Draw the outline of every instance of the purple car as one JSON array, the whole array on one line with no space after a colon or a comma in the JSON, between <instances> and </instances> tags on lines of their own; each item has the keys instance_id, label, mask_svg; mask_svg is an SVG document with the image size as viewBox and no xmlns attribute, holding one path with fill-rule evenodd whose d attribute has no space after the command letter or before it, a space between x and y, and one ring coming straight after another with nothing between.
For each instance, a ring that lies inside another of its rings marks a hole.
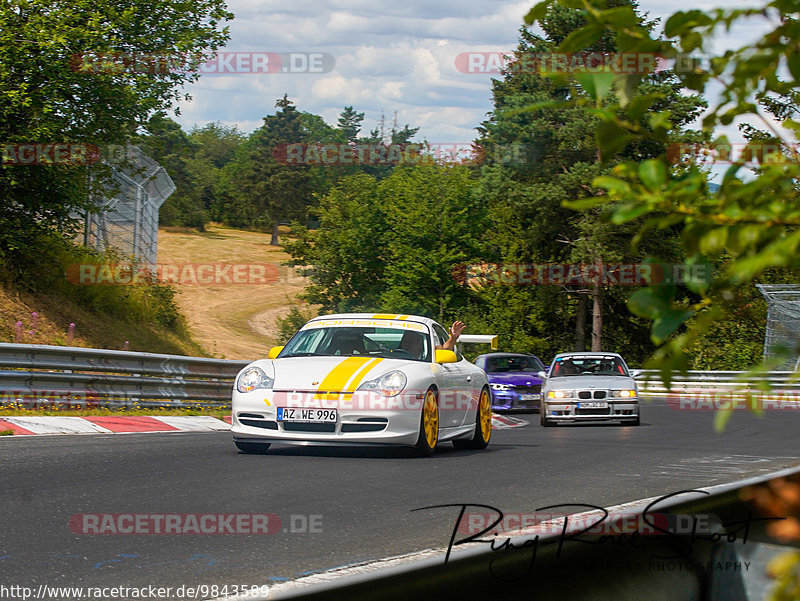
<instances>
[{"instance_id":1,"label":"purple car","mask_svg":"<svg viewBox=\"0 0 800 601\"><path fill-rule=\"evenodd\" d=\"M498 353L483 354L475 359L475 364L486 372L491 389L493 410L535 410L540 407L542 379L538 376L536 372L545 371L545 367L539 359L534 355L522 353Z\"/></svg>"}]
</instances>

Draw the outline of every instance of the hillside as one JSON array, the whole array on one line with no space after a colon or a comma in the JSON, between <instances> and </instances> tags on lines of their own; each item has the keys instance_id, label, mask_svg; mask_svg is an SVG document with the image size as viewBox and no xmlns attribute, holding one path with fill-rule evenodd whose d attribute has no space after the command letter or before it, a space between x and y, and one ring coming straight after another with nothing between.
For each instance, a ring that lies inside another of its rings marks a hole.
<instances>
[{"instance_id":1,"label":"hillside","mask_svg":"<svg viewBox=\"0 0 800 601\"><path fill-rule=\"evenodd\" d=\"M180 280L172 286L177 292L174 301L183 317L170 328L164 327L140 299L137 306L140 314L134 319L123 299L137 296L139 287L94 286L76 291L67 283L49 288L46 293L29 291L9 284L0 285L0 342L75 346L242 359L250 359L262 355L275 343L276 319L289 311L305 282L290 269L279 265L289 257L278 247L270 247L268 234L210 226L206 232L186 229L162 228L159 233L158 263L163 270L185 270L186 266L211 265L224 281L200 284ZM246 272L255 268L268 272L261 279L268 283L233 283L237 268Z\"/></svg>"},{"instance_id":2,"label":"hillside","mask_svg":"<svg viewBox=\"0 0 800 601\"><path fill-rule=\"evenodd\" d=\"M162 228L159 232L158 263L167 266L173 266L180 271L186 264L219 266L211 284L179 283L175 285L178 292L176 299L181 312L185 316L191 336L213 356L235 359L251 359L265 355L269 347L275 344L276 319L286 314L303 288L305 280L295 275L293 270L279 265L289 257L280 247L269 246L270 234L238 230L212 225L204 232L180 228ZM265 280L275 280L268 283L257 283L258 277L245 277L242 284L223 281L233 278L237 264L244 274L264 264L270 264ZM233 266L224 272L225 265Z\"/></svg>"},{"instance_id":3,"label":"hillside","mask_svg":"<svg viewBox=\"0 0 800 601\"><path fill-rule=\"evenodd\" d=\"M122 318L118 315L102 311L89 310L79 302L56 291L45 294L25 291L7 286L0 286L0 342L16 342L28 344L40 344L143 351L201 356L206 352L189 337L188 333L180 327L175 331L169 331L152 323L143 323Z\"/></svg>"}]
</instances>

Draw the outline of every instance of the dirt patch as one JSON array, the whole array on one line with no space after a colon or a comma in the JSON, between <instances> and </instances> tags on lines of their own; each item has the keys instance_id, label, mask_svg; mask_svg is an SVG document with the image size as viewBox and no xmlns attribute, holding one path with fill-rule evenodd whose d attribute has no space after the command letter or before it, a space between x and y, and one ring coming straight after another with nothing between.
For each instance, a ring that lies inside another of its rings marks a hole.
<instances>
[{"instance_id":1,"label":"dirt patch","mask_svg":"<svg viewBox=\"0 0 800 601\"><path fill-rule=\"evenodd\" d=\"M207 284L178 283L174 285L179 292L176 300L188 323L189 330L193 338L215 356L233 359L254 359L265 355L270 347L280 342L276 338L275 319L288 313L291 306L300 302L296 297L303 290L306 280L295 273L293 269L282 266L290 257L281 248L269 245L270 234L231 229L212 225L205 232L165 229L159 230L158 251L158 263L174 266L178 269L187 264L220 264L220 268ZM252 266L270 264L266 279L270 283L259 283L260 269ZM232 278L236 267L243 276L237 284L224 280ZM228 271L223 271L226 265L231 265Z\"/></svg>"}]
</instances>

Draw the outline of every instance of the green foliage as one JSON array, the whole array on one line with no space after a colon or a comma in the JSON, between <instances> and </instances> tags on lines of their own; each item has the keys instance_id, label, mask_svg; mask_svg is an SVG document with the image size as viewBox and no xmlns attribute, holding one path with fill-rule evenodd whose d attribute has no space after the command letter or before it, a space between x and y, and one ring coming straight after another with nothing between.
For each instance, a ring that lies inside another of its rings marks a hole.
<instances>
[{"instance_id":1,"label":"green foliage","mask_svg":"<svg viewBox=\"0 0 800 601\"><path fill-rule=\"evenodd\" d=\"M726 258L724 268L715 273L711 283L688 286L696 297L688 302L667 286L653 286L637 293L631 301L630 309L651 322L651 339L659 345L652 362L668 380L670 370L690 367L689 351L737 306L744 287L774 268L796 270L800 263L800 207L797 188L800 166L797 162L760 156L756 145L752 146L759 168L748 174L743 162L734 162L727 171L716 194L707 194L705 171L691 162L677 167L669 163L665 152L644 163L639 156L614 168L611 176L595 179L594 184L607 192L597 202L608 207L612 223L632 223L636 218L642 235L667 229L679 229L682 248L690 262ZM800 126L792 117L791 98L797 98L800 70L794 69L800 55L795 41L800 26L794 16L800 7L799 3L776 0L756 9L721 9L703 12L695 10L677 12L666 21L664 38L654 38L646 27L617 19L602 1L582 1L588 36L601 28L615 37L620 52L652 52L672 60L682 53L710 50L713 34L755 18L772 17L770 31L754 42L713 59L708 69L696 67L673 73L680 86L703 94L712 84L720 90L719 101L702 118L702 136L723 145L727 140L715 132L738 118L762 123L771 138L780 142L784 151L792 146ZM663 145L669 142L676 126L671 107L653 107L646 113L649 127L643 127L641 107L630 102L617 88L615 101L596 113L601 122L596 139L605 159L619 150L617 140L622 136L640 143ZM535 20L551 5L569 6L571 2L556 0L540 4L528 17ZM763 114L764 108L782 119L783 130L777 130ZM746 132L755 143L766 138L751 126ZM642 77L636 74L620 74L627 84Z\"/></svg>"},{"instance_id":2,"label":"green foliage","mask_svg":"<svg viewBox=\"0 0 800 601\"><path fill-rule=\"evenodd\" d=\"M614 163L602 162L604 146L597 143L598 134L608 138L621 158L653 158L664 152L669 140L642 143L604 125L604 116L619 85L615 74L605 71L547 73L539 58L555 52L614 52L618 41L601 26L587 27L587 13L572 6L552 3L535 10L545 35L536 35L523 28L513 61L493 84L494 110L480 128L479 144L486 148L515 144L526 148L525 160L510 164L489 160L481 172L480 195L487 203L491 226L484 240L483 255L487 261L505 263L638 263L649 251L669 263L682 260L675 234L667 228L641 239L638 248L629 243L639 225L603 221L603 190L598 184L608 178ZM592 295L598 294L603 348L621 351L632 361L642 360L653 348L642 322L620 310L632 290L606 285L595 291L589 286L573 286L548 290L488 291L481 295L483 312L496 317L486 327L505 330L510 341L533 340L550 354L567 349L583 349L591 327ZM683 96L678 80L668 73L656 73L640 79L626 91L638 113L642 127L648 127L645 111L655 106L671 107L674 140L697 139L686 127L701 111L705 104L698 96ZM610 1L610 15L650 27L636 12L632 1ZM552 319L530 320L528 315L552 311ZM660 177L657 168L647 172L649 179ZM508 307L520 307L506 316Z\"/></svg>"},{"instance_id":3,"label":"green foliage","mask_svg":"<svg viewBox=\"0 0 800 601\"><path fill-rule=\"evenodd\" d=\"M308 208L312 204L314 192L322 193L334 183L336 176L335 170L325 166L315 167L287 164L276 159L287 144L303 144L342 141L341 132L327 125L319 116L299 111L285 95L275 103L280 110L263 118L264 123L239 149L234 160L226 166L220 180L220 192L224 199L217 213L227 225L253 227L264 230L272 229L273 235L272 243L277 244L277 228L279 223L295 220L306 222L308 218Z\"/></svg>"},{"instance_id":4,"label":"green foliage","mask_svg":"<svg viewBox=\"0 0 800 601\"><path fill-rule=\"evenodd\" d=\"M121 285L103 284L84 285L73 283L64 277L64 273L76 273L80 265L91 264L114 264L130 262L111 252L101 254L86 248L77 246L70 240L55 233L45 232L38 234L34 241L38 251L38 260L24 264L15 278L16 286L31 292L46 292L53 297L66 299L97 315L107 314L132 322L156 326L167 331L182 332L185 326L175 300L176 290L172 286L154 283L144 283L133 285Z\"/></svg>"},{"instance_id":5,"label":"green foliage","mask_svg":"<svg viewBox=\"0 0 800 601\"><path fill-rule=\"evenodd\" d=\"M285 345L294 334L314 316L312 310L303 310L297 304L292 304L288 314L284 317L279 317L276 321L277 333L276 338L279 345Z\"/></svg>"},{"instance_id":6,"label":"green foliage","mask_svg":"<svg viewBox=\"0 0 800 601\"><path fill-rule=\"evenodd\" d=\"M368 173L380 179L387 177L394 169L395 165L292 165L279 160L285 144L301 144L305 147L329 144L384 144L384 140L375 131L365 138L358 138L364 116L349 106L342 111L336 127L331 127L320 116L298 110L286 96L275 103L280 110L264 117L263 125L247 137L235 128L213 123L185 132L162 112L153 115L136 141L147 154L163 166L176 184L176 190L160 208L160 222L164 225L193 227L202 230L209 221L217 221L229 226L274 231L273 243L277 243L277 225L295 220L305 224L314 220L314 206L341 178L357 173ZM402 128L393 127L390 133L392 144L408 143L418 130L406 125Z\"/></svg>"},{"instance_id":7,"label":"green foliage","mask_svg":"<svg viewBox=\"0 0 800 601\"><path fill-rule=\"evenodd\" d=\"M204 207L192 173L188 165L188 160L194 155L198 148L175 121L166 117L162 112L151 117L145 128L146 134L137 140L139 146L148 156L159 163L167 172L176 186L176 190L159 209L159 224L171 226L176 225L194 227L202 231L209 219Z\"/></svg>"},{"instance_id":8,"label":"green foliage","mask_svg":"<svg viewBox=\"0 0 800 601\"><path fill-rule=\"evenodd\" d=\"M173 0L13 0L0 5L0 139L4 143L86 143L101 146L126 143L154 112L167 109L183 96L179 86L198 79L195 71L161 69L144 72L128 69L81 71L82 57L110 56L116 53L174 55L181 53L191 55L213 52L229 39L224 22L232 18L222 0L202 0L190 3ZM85 168L70 166L4 166L0 167L0 256L12 270L37 256L33 241L45 231L68 231L73 211L89 207Z\"/></svg>"},{"instance_id":9,"label":"green foliage","mask_svg":"<svg viewBox=\"0 0 800 601\"><path fill-rule=\"evenodd\" d=\"M468 295L453 276L453 267L477 255L477 238L485 227L485 217L481 205L472 193L476 183L469 169L461 167L446 167L438 165L422 165L417 167L396 169L393 174L381 183L379 193L385 207L387 226L391 234L387 239L386 250L385 289L381 296L382 309L391 312L420 314L434 316L441 321L456 307L464 305Z\"/></svg>"},{"instance_id":10,"label":"green foliage","mask_svg":"<svg viewBox=\"0 0 800 601\"><path fill-rule=\"evenodd\" d=\"M337 126L347 142L356 142L364 117L364 112L359 113L354 110L352 106L345 106L337 122Z\"/></svg>"},{"instance_id":11,"label":"green foliage","mask_svg":"<svg viewBox=\"0 0 800 601\"><path fill-rule=\"evenodd\" d=\"M368 175L361 173L345 177L321 200L317 211L321 227L313 232L297 226L293 230L297 239L284 245L292 257L291 265L305 266L311 281L304 294L305 301L322 306L322 312L373 311L426 314L445 320L465 306L470 293L453 278L453 266L474 257L475 242L485 227L481 209L474 195L475 184L471 170L462 166L420 165L395 169L392 174L380 182Z\"/></svg>"},{"instance_id":12,"label":"green foliage","mask_svg":"<svg viewBox=\"0 0 800 601\"><path fill-rule=\"evenodd\" d=\"M322 306L322 312L339 312L378 309L383 286L388 230L385 211L378 192L378 183L369 175L358 173L344 178L325 196L320 199L316 212L321 225L318 230L311 231L296 223L292 229L295 239L284 243L284 248L292 256L291 265L304 267L311 280L302 297L310 303Z\"/></svg>"}]
</instances>

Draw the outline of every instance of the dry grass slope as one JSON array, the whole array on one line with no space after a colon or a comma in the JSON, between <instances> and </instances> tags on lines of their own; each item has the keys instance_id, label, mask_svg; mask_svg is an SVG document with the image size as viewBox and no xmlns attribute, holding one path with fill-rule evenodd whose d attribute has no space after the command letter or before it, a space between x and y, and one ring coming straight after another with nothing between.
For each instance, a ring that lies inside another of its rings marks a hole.
<instances>
[{"instance_id":1,"label":"dry grass slope","mask_svg":"<svg viewBox=\"0 0 800 601\"><path fill-rule=\"evenodd\" d=\"M277 318L285 315L291 306L299 302L295 297L302 291L305 281L288 268L279 265L289 257L280 247L270 246L268 234L226 228L212 225L204 232L163 227L159 233L158 262L162 264L179 264L220 263L245 265L268 263L276 266L278 274L277 281L264 284L235 284L225 283L176 285L178 293L176 300L187 321L191 337L214 356L232 359L254 359L265 355L269 347L277 343L275 324Z\"/></svg>"}]
</instances>

